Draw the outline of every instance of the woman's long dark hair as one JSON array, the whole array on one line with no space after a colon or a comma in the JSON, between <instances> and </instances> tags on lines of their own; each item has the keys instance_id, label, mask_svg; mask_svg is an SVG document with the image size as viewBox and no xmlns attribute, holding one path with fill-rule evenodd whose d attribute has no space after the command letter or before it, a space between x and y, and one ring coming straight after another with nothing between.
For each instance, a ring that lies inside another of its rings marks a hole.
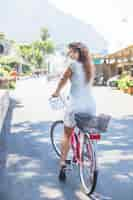
<instances>
[{"instance_id":1,"label":"woman's long dark hair","mask_svg":"<svg viewBox=\"0 0 133 200\"><path fill-rule=\"evenodd\" d=\"M94 66L91 56L87 47L83 44L79 42L72 42L74 43L70 43L68 47L70 48L68 49L72 49L74 52L78 52L79 54L79 60L77 60L83 64L83 65L86 76L86 81L88 82L92 80L93 80L94 76L95 67Z\"/></svg>"}]
</instances>

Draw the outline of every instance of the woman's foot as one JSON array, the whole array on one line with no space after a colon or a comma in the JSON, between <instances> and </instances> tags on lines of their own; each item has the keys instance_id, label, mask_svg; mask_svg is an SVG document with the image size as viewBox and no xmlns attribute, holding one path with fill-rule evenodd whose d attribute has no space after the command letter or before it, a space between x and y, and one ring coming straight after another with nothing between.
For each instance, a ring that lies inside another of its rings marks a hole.
<instances>
[{"instance_id":1,"label":"woman's foot","mask_svg":"<svg viewBox=\"0 0 133 200\"><path fill-rule=\"evenodd\" d=\"M65 165L61 166L61 167L59 175L59 180L61 181L65 181L66 179L66 165Z\"/></svg>"}]
</instances>

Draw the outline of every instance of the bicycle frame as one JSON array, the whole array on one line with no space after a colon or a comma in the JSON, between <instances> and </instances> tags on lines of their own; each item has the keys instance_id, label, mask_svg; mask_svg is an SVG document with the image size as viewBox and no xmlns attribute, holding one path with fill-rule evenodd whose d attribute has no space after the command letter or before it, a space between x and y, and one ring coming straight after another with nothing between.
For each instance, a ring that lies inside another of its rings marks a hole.
<instances>
[{"instance_id":1,"label":"bicycle frame","mask_svg":"<svg viewBox=\"0 0 133 200\"><path fill-rule=\"evenodd\" d=\"M86 133L82 133L79 129L78 133L75 133L75 128L72 130L71 141L70 141L73 152L73 162L77 164L82 164L82 161L81 148L82 150L81 145L83 145L83 143L84 137L88 137L89 139L89 144L87 145L88 149L88 154L91 160L92 151L94 151L93 146L94 139L95 141L100 140L101 137L99 133L92 133L88 134Z\"/></svg>"}]
</instances>

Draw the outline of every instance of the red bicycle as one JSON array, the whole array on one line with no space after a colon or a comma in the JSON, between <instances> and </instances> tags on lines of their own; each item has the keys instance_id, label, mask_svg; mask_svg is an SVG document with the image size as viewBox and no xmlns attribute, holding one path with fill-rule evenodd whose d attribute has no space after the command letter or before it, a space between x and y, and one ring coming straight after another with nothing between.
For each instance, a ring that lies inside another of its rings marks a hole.
<instances>
[{"instance_id":1,"label":"red bicycle","mask_svg":"<svg viewBox=\"0 0 133 200\"><path fill-rule=\"evenodd\" d=\"M71 146L70 151L68 157L69 157L66 161L67 164L76 164L79 168L80 179L82 187L85 193L88 195L92 194L95 189L97 181L98 173L97 159L96 152L96 144L98 140L100 140L101 136L100 132L98 132L92 127L97 126L98 126L97 123L102 125L102 127L99 127L99 131L101 129L105 131L107 127L110 117L107 116L105 121L105 119L105 117L92 117L85 113L77 113L76 115L75 113L76 126L73 130L71 136L71 141L70 139ZM52 144L55 151L58 157L62 156L61 155L61 141L62 135L64 131L64 124L62 120L58 121L56 121L52 124L50 134ZM107 123L102 123L99 119L103 118L102 122L104 121Z\"/></svg>"},{"instance_id":2,"label":"red bicycle","mask_svg":"<svg viewBox=\"0 0 133 200\"><path fill-rule=\"evenodd\" d=\"M70 164L72 163L74 164L78 164L80 175L80 177L81 183L85 193L88 195L89 195L94 191L97 181L98 172L97 163L95 146L94 141L96 141L100 139L100 135L99 133L95 133L81 132L81 130L76 130L77 128L75 127L72 132L71 139L71 151L70 149L71 159L66 162ZM61 139L61 135L63 132L63 128L64 126L63 121L57 121L53 123L50 134L53 147L58 157L59 156L60 158L61 153L60 149Z\"/></svg>"}]
</instances>

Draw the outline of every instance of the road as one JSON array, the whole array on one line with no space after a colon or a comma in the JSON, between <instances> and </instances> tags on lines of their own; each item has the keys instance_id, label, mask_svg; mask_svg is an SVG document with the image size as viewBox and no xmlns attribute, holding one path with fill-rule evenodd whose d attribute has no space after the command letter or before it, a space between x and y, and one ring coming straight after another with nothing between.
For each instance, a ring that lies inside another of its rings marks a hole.
<instances>
[{"instance_id":1,"label":"road","mask_svg":"<svg viewBox=\"0 0 133 200\"><path fill-rule=\"evenodd\" d=\"M98 144L99 177L96 189L93 195L89 198L85 196L81 189L77 170L70 171L68 175L67 182L64 184L60 183L57 178L59 161L56 157L51 145L49 135L49 131L52 121L62 117L62 113L53 111L49 108L48 99L56 84L53 82L48 84L44 77L39 79L18 81L17 85L17 89L11 93L12 100L11 105L5 125L0 140L0 200L82 200L95 199L104 200L133 200L133 105L132 107L133 97L114 90L111 90L103 87L99 88L93 88L97 103L97 113L108 113L112 115L112 119L110 123L108 132L103 134L102 139Z\"/></svg>"}]
</instances>

